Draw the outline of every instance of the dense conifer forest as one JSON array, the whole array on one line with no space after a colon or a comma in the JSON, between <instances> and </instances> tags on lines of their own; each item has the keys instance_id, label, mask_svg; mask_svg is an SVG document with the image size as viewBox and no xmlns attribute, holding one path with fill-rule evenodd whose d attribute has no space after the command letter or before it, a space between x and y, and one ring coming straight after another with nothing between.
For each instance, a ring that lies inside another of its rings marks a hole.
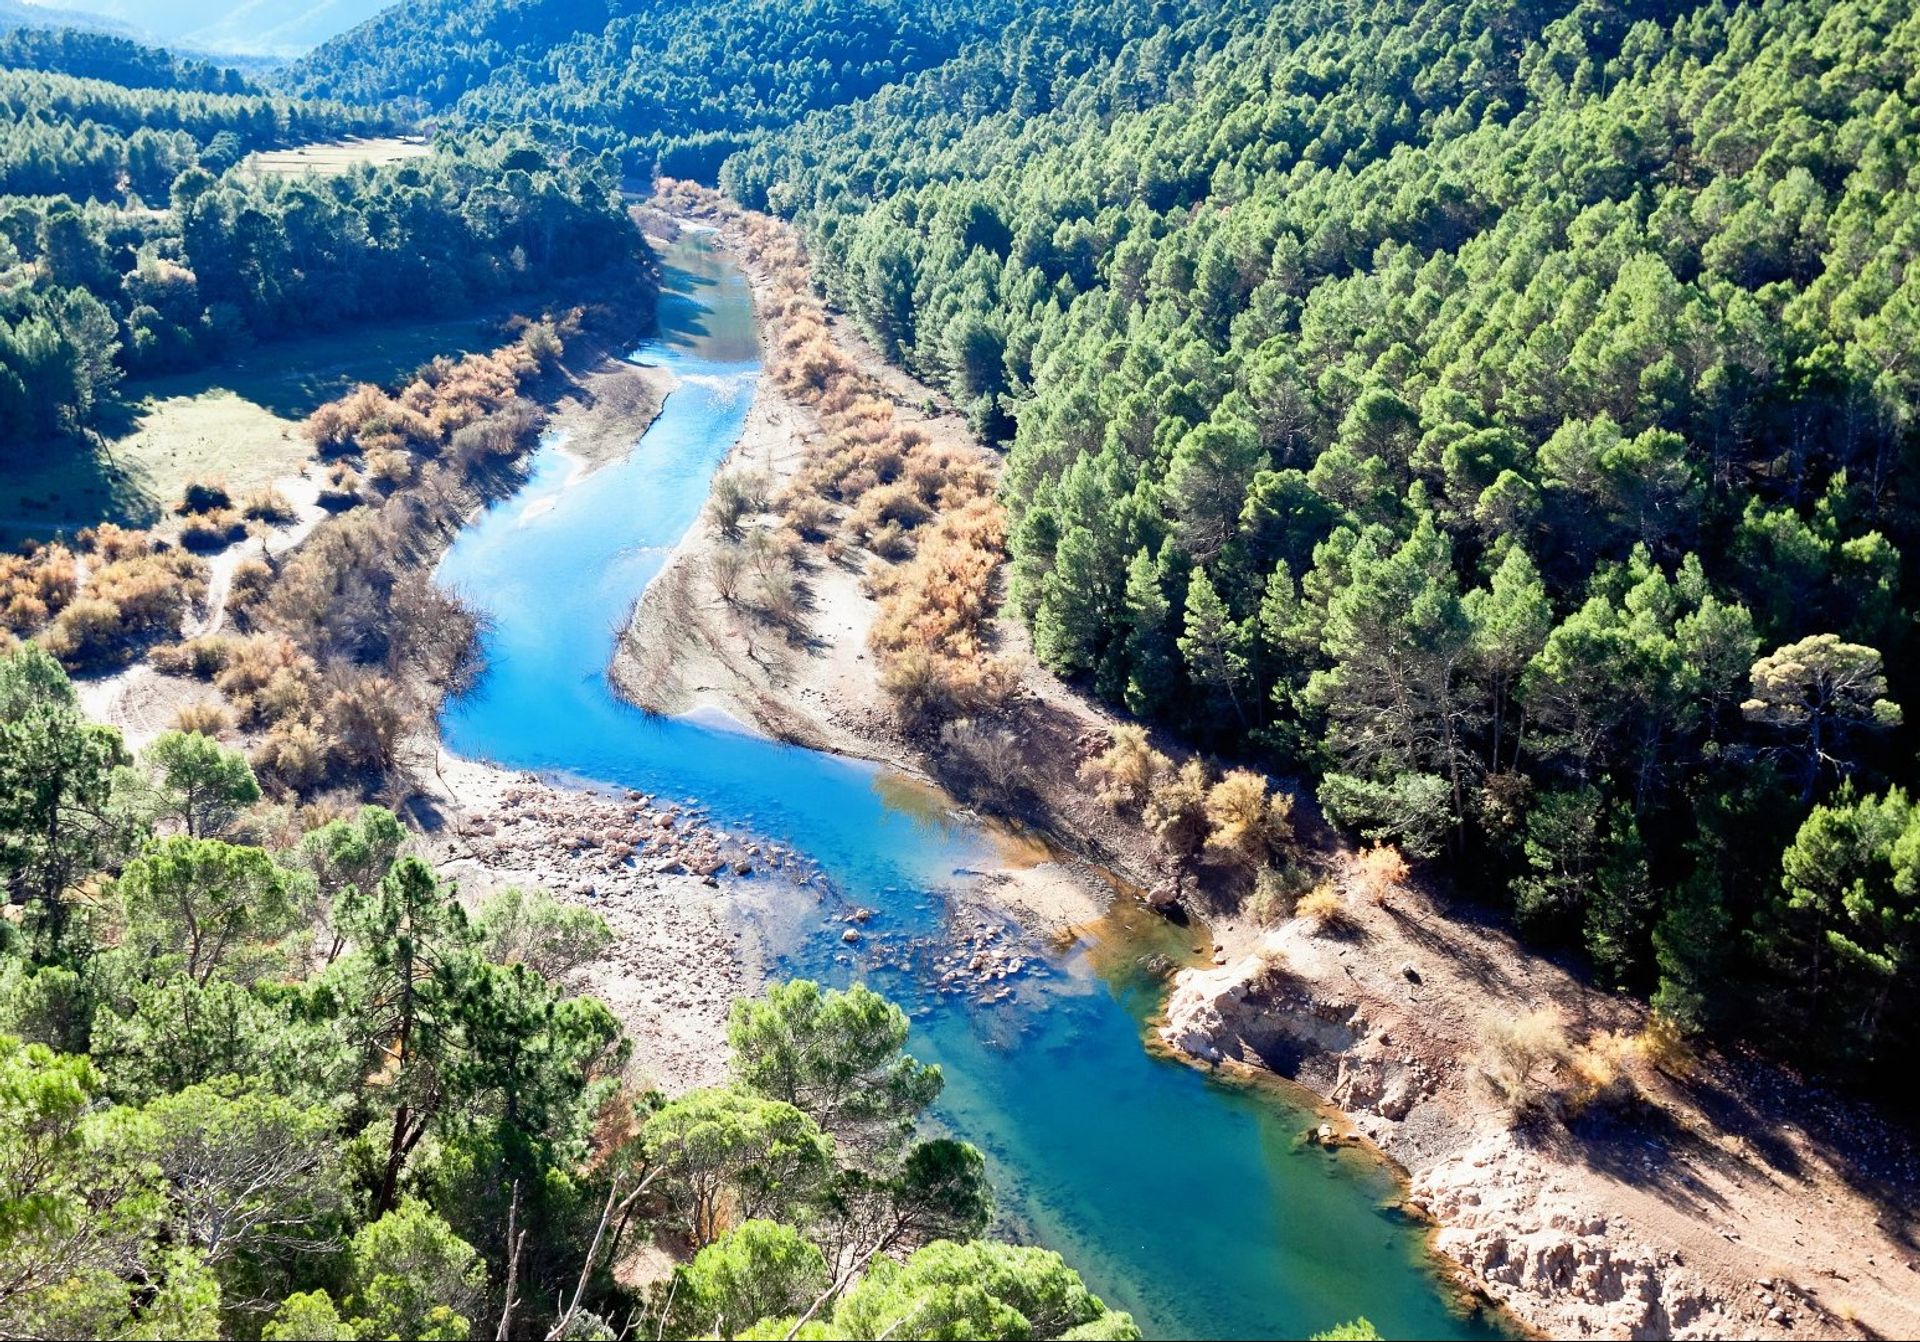
<instances>
[{"instance_id":1,"label":"dense conifer forest","mask_svg":"<svg viewBox=\"0 0 1920 1342\"><path fill-rule=\"evenodd\" d=\"M389 110L257 93L235 74L110 37L22 29L0 39L0 373L0 433L31 438L84 427L96 417L124 375L188 368L260 338L336 328L343 322L443 312L605 266L639 247L612 198L614 183L595 163L547 153L524 138L482 131L450 143L425 161L382 167L364 165L321 181L247 173L242 162L254 150L391 131L399 124Z\"/></svg>"},{"instance_id":2,"label":"dense conifer forest","mask_svg":"<svg viewBox=\"0 0 1920 1342\"><path fill-rule=\"evenodd\" d=\"M721 181L741 199L800 219L827 288L893 357L950 390L1009 452L1014 602L1046 663L1147 719L1309 777L1333 822L1431 860L1474 896L1503 904L1542 946L1581 945L1601 980L1639 988L1688 1027L1754 1013L1813 1057L1864 1063L1905 1046L1916 1003L1911 744L1898 705L1911 700L1915 312L1916 17L1897 2L1762 4L1281 4L1259 12L1131 3L1036 12L998 40L860 106L818 115L727 163Z\"/></svg>"}]
</instances>

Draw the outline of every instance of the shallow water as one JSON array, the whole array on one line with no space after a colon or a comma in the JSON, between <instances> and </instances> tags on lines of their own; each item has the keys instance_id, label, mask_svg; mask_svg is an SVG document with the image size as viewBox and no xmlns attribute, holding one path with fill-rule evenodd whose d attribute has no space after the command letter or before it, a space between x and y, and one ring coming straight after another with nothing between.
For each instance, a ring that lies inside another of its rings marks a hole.
<instances>
[{"instance_id":1,"label":"shallow water","mask_svg":"<svg viewBox=\"0 0 1920 1342\"><path fill-rule=\"evenodd\" d=\"M741 881L735 896L784 971L843 982L857 975L914 1012L913 1050L946 1070L939 1119L987 1152L1008 1228L1063 1252L1110 1305L1132 1311L1149 1337L1294 1337L1365 1313L1387 1337L1497 1337L1490 1322L1458 1313L1433 1273L1423 1234L1383 1208L1396 1192L1386 1171L1360 1152L1326 1152L1299 1139L1317 1119L1309 1106L1272 1088L1229 1083L1148 1053L1141 1036L1164 988L1139 965L1151 953L1191 960L1190 933L1122 910L991 1007L936 991L915 948L942 933L957 872L991 865L1004 841L959 816L938 792L873 766L688 721L651 717L616 698L606 675L615 637L636 597L701 511L712 473L740 433L760 368L750 297L741 275L698 233L670 250L659 337L634 356L672 368L682 383L628 459L584 475L555 443L536 454L529 483L469 525L443 560L439 578L491 615L486 672L475 692L448 708L442 732L452 750L502 764L699 803L721 827L792 845L819 864L827 890ZM840 942L850 907L875 909L858 948Z\"/></svg>"}]
</instances>

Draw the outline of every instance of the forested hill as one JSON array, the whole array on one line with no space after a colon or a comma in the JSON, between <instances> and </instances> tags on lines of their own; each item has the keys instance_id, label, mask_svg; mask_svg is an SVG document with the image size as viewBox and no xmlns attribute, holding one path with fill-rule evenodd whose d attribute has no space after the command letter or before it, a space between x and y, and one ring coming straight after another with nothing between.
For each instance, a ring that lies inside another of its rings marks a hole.
<instances>
[{"instance_id":1,"label":"forested hill","mask_svg":"<svg viewBox=\"0 0 1920 1342\"><path fill-rule=\"evenodd\" d=\"M786 125L808 111L845 104L949 58L967 42L998 31L1019 5L1003 0L612 0L407 0L296 63L282 78L290 91L362 102L420 100L426 108L468 119L540 124L581 144L622 155L631 171L646 173L658 162L665 171L710 176L720 160L758 131Z\"/></svg>"},{"instance_id":2,"label":"forested hill","mask_svg":"<svg viewBox=\"0 0 1920 1342\"><path fill-rule=\"evenodd\" d=\"M228 94L259 93L239 71L109 34L71 28L20 27L0 32L0 67L37 70L107 81L129 88L178 90Z\"/></svg>"},{"instance_id":3,"label":"forested hill","mask_svg":"<svg viewBox=\"0 0 1920 1342\"><path fill-rule=\"evenodd\" d=\"M1146 718L1308 776L1337 824L1432 858L1544 942L1581 944L1604 979L1647 988L1683 1024L1754 1011L1807 1051L1867 1060L1913 1040L1920 945L1920 823L1904 790L1917 776L1898 704L1920 704L1910 610L1920 538L1911 501L1920 393L1920 14L1904 0L1767 0L1757 3L1286 0L1264 7L1112 0L1018 17L997 39L865 103L820 114L729 162L722 183L746 202L799 218L826 287L896 359L949 388L1010 451L1014 604L1044 661Z\"/></svg>"},{"instance_id":4,"label":"forested hill","mask_svg":"<svg viewBox=\"0 0 1920 1342\"><path fill-rule=\"evenodd\" d=\"M726 190L802 224L821 283L895 359L954 393L984 433L1008 443L1013 601L1044 662L1131 711L1225 752L1303 774L1338 825L1429 859L1545 943L1581 946L1603 979L1645 989L1683 1026L1754 1011L1807 1049L1865 1061L1912 1037L1920 969L1920 821L1900 787L1919 781L1899 704L1920 702L1912 624L1920 330L1920 18L1905 0L1471 0L1106 0L849 8L707 0L604 18L598 6L405 4L299 66L298 87L373 97L418 85L462 116L542 120L671 172L747 141L719 173Z\"/></svg>"},{"instance_id":5,"label":"forested hill","mask_svg":"<svg viewBox=\"0 0 1920 1342\"><path fill-rule=\"evenodd\" d=\"M428 158L388 167L361 165L330 178L298 180L256 173L243 162L252 151L397 129L389 110L252 92L227 92L233 73L97 34L24 32L0 35L0 442L29 441L91 426L111 404L123 375L179 370L230 356L254 340L384 318L416 317L537 289L643 255L644 246L620 210L613 174L511 135L488 131L443 139ZM112 73L138 86L92 76Z\"/></svg>"}]
</instances>

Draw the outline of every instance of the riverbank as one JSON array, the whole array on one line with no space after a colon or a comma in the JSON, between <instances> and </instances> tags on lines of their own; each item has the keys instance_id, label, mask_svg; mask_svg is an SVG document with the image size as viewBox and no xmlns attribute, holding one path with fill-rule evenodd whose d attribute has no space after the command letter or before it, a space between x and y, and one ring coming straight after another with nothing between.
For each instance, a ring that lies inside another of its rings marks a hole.
<instances>
[{"instance_id":1,"label":"riverbank","mask_svg":"<svg viewBox=\"0 0 1920 1342\"><path fill-rule=\"evenodd\" d=\"M1004 865L977 880L978 893L1036 934L1058 936L1101 915L1114 893L1106 872L1144 889L1158 878L1157 861L1143 837L1092 801L1078 774L1079 763L1104 744L1113 716L1062 686L1031 658L1023 629L1010 619L991 621L992 649L1015 681L1003 709L1007 730L1035 748L1023 752L1018 806L1004 796L980 796L954 758L910 732L882 689L870 637L880 609L872 583L887 565L867 548L810 545L798 551L805 612L796 624L778 622L718 590L719 556L731 544L712 515L705 515L685 534L635 607L610 668L615 687L630 702L660 715L710 715L774 739L884 764L907 776L936 783L986 812L1015 820L1015 830L1003 832ZM757 380L743 432L719 472L758 476L770 497L787 490L828 436L816 411L765 375ZM943 451L999 469L998 457L978 442L943 396L883 361L849 325L835 317L833 338L889 404L895 422ZM766 317L780 300L780 278L757 261L735 215L696 211L698 221L714 228L747 275L756 310Z\"/></svg>"},{"instance_id":2,"label":"riverbank","mask_svg":"<svg viewBox=\"0 0 1920 1342\"><path fill-rule=\"evenodd\" d=\"M1547 1007L1561 1012L1576 1039L1635 1035L1646 1023L1637 1005L1598 994L1493 928L1409 890L1378 906L1349 891L1344 929L1336 938L1296 919L1271 933L1228 911L1212 926L1215 967L1182 971L1169 1002L1163 1037L1202 1066L1235 1059L1298 1080L1339 1107L1356 1130L1407 1172L1411 1205L1435 1219L1435 1244L1481 1289L1544 1334L1857 1336L1852 1319L1891 1337L1920 1329L1920 1270L1915 1270L1911 1150L1883 1123L1760 1061L1705 1057L1683 1081L1634 1065L1643 1105L1574 1122L1514 1126L1478 1081L1482 1039L1490 1024ZM858 548L809 562L804 622L783 630L722 596L713 578L722 529L705 517L684 538L634 614L615 662L614 681L631 700L661 713L718 712L779 739L877 760L917 774L950 778L949 760L902 728L879 685L867 639L877 613L866 577L878 560ZM1104 743L1112 718L1037 668L1017 627L996 622L997 652L1016 674L1007 709L1026 786L1014 808L1069 847L1147 885L1159 874L1144 837L1095 802L1078 779L1078 763ZM728 469L765 473L776 495L825 438L814 412L764 377ZM838 321L833 336L909 426L946 446L990 456L935 394L877 358ZM707 217L746 260L757 303L776 297L774 279L754 264L736 218L721 210ZM1072 926L1050 894L1020 915L1029 926ZM1083 870L1039 885L1063 893L1100 903ZM1324 839L1316 859L1350 885L1346 854Z\"/></svg>"},{"instance_id":3,"label":"riverbank","mask_svg":"<svg viewBox=\"0 0 1920 1342\"><path fill-rule=\"evenodd\" d=\"M1436 1246L1529 1325L1553 1336L1912 1336L1920 1326L1920 1268L1914 1251L1920 1176L1908 1137L1868 1109L1756 1057L1711 1053L1662 1070L1629 1050L1615 1056L1631 1087L1577 1115L1514 1120L1485 1082L1486 1036L1496 1022L1543 1010L1556 1013L1572 1041L1639 1038L1647 1022L1641 1003L1595 991L1560 966L1524 951L1505 931L1408 888L1377 902L1362 895L1353 863L1335 868L1345 905L1338 928L1295 919L1269 932L1223 923L1231 963L1178 975L1161 1032L1168 1044L1208 1065L1229 1059L1274 1069L1331 1098L1363 1134L1409 1172L1411 1202L1437 1222Z\"/></svg>"}]
</instances>

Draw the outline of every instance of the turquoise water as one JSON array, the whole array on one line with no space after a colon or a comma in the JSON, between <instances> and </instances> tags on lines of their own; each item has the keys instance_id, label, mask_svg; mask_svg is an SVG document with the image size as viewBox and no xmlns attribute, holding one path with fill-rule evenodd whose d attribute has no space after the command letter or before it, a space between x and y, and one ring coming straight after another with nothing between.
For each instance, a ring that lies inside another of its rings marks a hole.
<instances>
[{"instance_id":1,"label":"turquoise water","mask_svg":"<svg viewBox=\"0 0 1920 1342\"><path fill-rule=\"evenodd\" d=\"M1002 846L926 789L869 765L682 720L651 717L615 698L605 670L631 604L702 509L711 474L740 433L759 368L750 297L740 274L697 233L670 251L659 338L634 356L671 367L682 383L628 459L583 475L555 445L537 453L528 484L469 525L443 560L439 578L491 615L485 676L442 720L452 750L498 763L700 803L723 826L792 845L819 864L827 892L742 881L737 897L787 971L842 981L856 974L914 1011L913 1050L946 1070L939 1119L988 1153L1008 1228L1062 1251L1109 1304L1132 1311L1150 1337L1297 1336L1364 1313L1389 1337L1497 1337L1488 1321L1456 1313L1431 1271L1422 1234L1382 1208L1395 1189L1374 1161L1301 1144L1312 1112L1267 1089L1229 1084L1147 1053L1141 1035L1163 989L1137 963L1150 951L1186 958L1189 934L1152 920L1111 920L992 1007L935 992L911 948L940 937L956 872L993 863ZM842 946L843 912L854 904L876 910L860 948Z\"/></svg>"}]
</instances>

